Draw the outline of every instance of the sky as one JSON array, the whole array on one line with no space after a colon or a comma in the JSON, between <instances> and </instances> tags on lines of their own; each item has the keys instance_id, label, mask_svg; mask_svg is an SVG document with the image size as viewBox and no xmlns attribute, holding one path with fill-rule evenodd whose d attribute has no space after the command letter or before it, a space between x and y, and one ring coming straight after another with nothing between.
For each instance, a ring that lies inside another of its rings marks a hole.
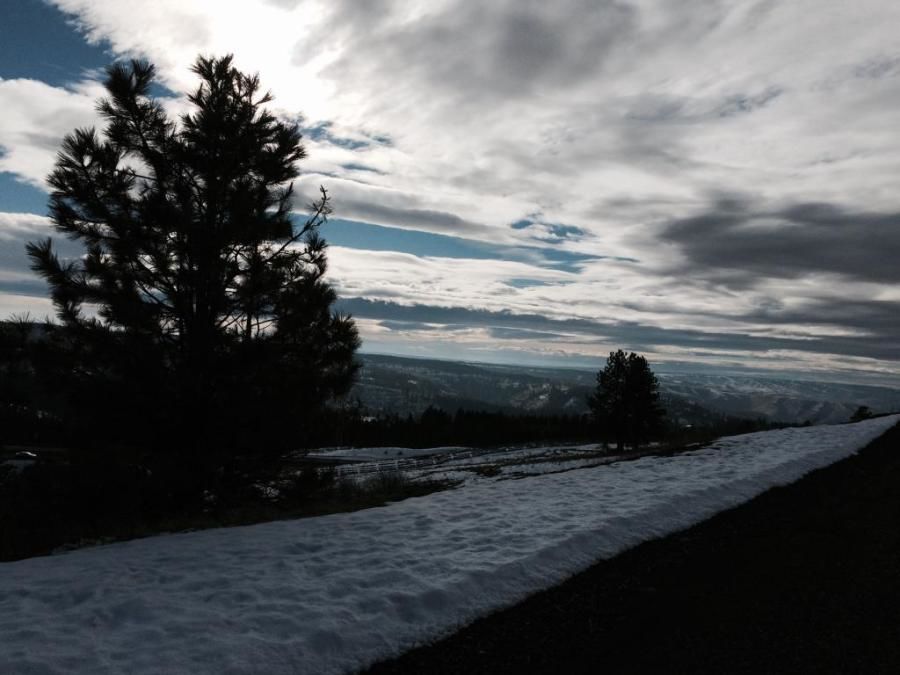
<instances>
[{"instance_id":1,"label":"sky","mask_svg":"<svg viewBox=\"0 0 900 675\"><path fill-rule=\"evenodd\" d=\"M296 189L311 199L324 184L336 209L322 233L329 242L329 275L362 332L364 351L506 363L596 366L615 348L640 351L654 364L765 370L900 385L900 136L895 127L900 94L900 4L887 0L560 0L551 3L526 0L368 0L160 0L138 4L109 0L11 0L4 3L0 40L0 316L52 314L44 284L28 270L23 243L50 233L45 180L63 136L77 127L100 125L93 106L103 93L104 68L115 59L141 57L156 63L166 104L177 110L195 82L188 68L198 55L234 54L238 68L259 73L279 115L301 122L308 154Z\"/></svg>"}]
</instances>

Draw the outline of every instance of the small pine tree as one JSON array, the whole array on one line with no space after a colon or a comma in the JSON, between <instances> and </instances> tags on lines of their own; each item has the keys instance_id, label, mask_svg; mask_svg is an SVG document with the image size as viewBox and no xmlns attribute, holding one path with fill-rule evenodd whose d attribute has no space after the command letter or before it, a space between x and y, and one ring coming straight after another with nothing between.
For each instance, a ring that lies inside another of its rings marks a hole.
<instances>
[{"instance_id":1,"label":"small pine tree","mask_svg":"<svg viewBox=\"0 0 900 675\"><path fill-rule=\"evenodd\" d=\"M178 450L185 459L214 458L225 448L263 448L296 441L328 400L349 390L357 367L353 358L360 341L353 321L331 311L337 295L325 280L326 246L317 231L331 210L325 189L305 222L293 222L293 182L305 153L298 124L277 119L265 106L272 96L261 92L258 76L241 73L228 57L198 59L193 69L201 84L188 98L193 109L174 120L153 93L154 66L141 60L115 64L108 71L105 97L97 107L107 124L100 135L93 129L78 129L65 138L50 179L50 212L56 231L83 245L84 257L61 261L49 239L27 245L33 268L48 281L60 324L58 347L67 354L57 376L77 406L75 415L88 442L137 443Z\"/></svg>"},{"instance_id":2,"label":"small pine tree","mask_svg":"<svg viewBox=\"0 0 900 675\"><path fill-rule=\"evenodd\" d=\"M868 406L863 405L858 407L851 417L849 422L857 422L872 418L874 414Z\"/></svg>"},{"instance_id":3,"label":"small pine tree","mask_svg":"<svg viewBox=\"0 0 900 675\"><path fill-rule=\"evenodd\" d=\"M605 437L614 439L618 450L622 450L627 443L636 448L657 430L665 413L659 402L659 389L658 380L652 372L645 357L633 353L627 354L621 350L611 352L604 369L597 373L597 387L594 394L588 398L588 403L597 423Z\"/></svg>"}]
</instances>

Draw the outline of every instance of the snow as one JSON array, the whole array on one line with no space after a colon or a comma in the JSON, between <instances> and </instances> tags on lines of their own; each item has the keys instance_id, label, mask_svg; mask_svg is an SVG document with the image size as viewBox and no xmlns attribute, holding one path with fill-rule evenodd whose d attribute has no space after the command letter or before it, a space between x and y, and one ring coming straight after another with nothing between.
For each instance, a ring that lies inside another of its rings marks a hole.
<instances>
[{"instance_id":1,"label":"snow","mask_svg":"<svg viewBox=\"0 0 900 675\"><path fill-rule=\"evenodd\" d=\"M373 461L389 459L427 457L438 455L447 455L462 452L470 452L470 448L458 446L449 446L445 447L421 448L386 447L364 448L346 448L317 450L309 453L309 457L345 461Z\"/></svg>"},{"instance_id":2,"label":"snow","mask_svg":"<svg viewBox=\"0 0 900 675\"><path fill-rule=\"evenodd\" d=\"M340 463L333 467L338 477L345 480L364 481L381 472L401 472L412 482L431 482L438 481L468 484L512 478L609 463L620 458L609 454L600 444L531 447L507 447L488 449L460 447L446 447L427 449L387 448L359 448L350 453L333 450L314 451L306 457Z\"/></svg>"},{"instance_id":3,"label":"snow","mask_svg":"<svg viewBox=\"0 0 900 675\"><path fill-rule=\"evenodd\" d=\"M622 460L621 456L607 454L600 446L579 446L562 448L542 448L493 452L474 455L468 458L454 459L433 465L421 464L403 471L411 480L419 482L437 481L458 482L465 486L470 486L476 483L493 482L602 465ZM364 465L358 468L362 470L368 467Z\"/></svg>"},{"instance_id":4,"label":"snow","mask_svg":"<svg viewBox=\"0 0 900 675\"><path fill-rule=\"evenodd\" d=\"M670 457L652 457L513 480L484 482L372 509L345 514L156 537L0 565L0 673L339 673L356 669L452 631L491 610L514 603L626 548L683 528L851 454L900 421L897 415L856 424L792 429L725 438L706 448Z\"/></svg>"}]
</instances>

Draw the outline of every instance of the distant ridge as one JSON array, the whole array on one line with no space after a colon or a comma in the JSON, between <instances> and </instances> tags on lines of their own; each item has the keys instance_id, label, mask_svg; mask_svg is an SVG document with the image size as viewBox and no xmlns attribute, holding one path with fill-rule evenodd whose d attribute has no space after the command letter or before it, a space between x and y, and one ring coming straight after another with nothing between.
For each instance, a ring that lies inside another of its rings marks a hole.
<instances>
[{"instance_id":1,"label":"distant ridge","mask_svg":"<svg viewBox=\"0 0 900 675\"><path fill-rule=\"evenodd\" d=\"M582 414L587 412L585 399L594 386L594 372L584 368L508 365L372 354L360 354L363 369L353 394L373 413L419 414L430 405L452 411L460 409L546 414ZM686 424L706 423L722 415L787 423L835 423L847 421L857 406L866 405L877 413L900 409L900 390L880 386L838 383L759 374L723 374L670 372L661 367L658 372L664 398L672 416Z\"/></svg>"}]
</instances>

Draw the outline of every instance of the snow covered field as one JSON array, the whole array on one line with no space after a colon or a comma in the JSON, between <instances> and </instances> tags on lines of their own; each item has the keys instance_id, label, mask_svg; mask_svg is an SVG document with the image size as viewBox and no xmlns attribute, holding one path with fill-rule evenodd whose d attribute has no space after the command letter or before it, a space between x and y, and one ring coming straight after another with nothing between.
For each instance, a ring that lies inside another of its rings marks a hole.
<instances>
[{"instance_id":1,"label":"snow covered field","mask_svg":"<svg viewBox=\"0 0 900 675\"><path fill-rule=\"evenodd\" d=\"M494 608L507 605L640 542L683 528L855 452L899 421L895 415L853 425L808 427L726 438L700 450L664 458L652 457L511 480L465 483L461 488L353 513L151 538L0 565L0 673L336 673L355 669L451 631Z\"/></svg>"},{"instance_id":2,"label":"snow covered field","mask_svg":"<svg viewBox=\"0 0 900 675\"><path fill-rule=\"evenodd\" d=\"M441 447L425 449L391 448L363 448L315 451L305 457L317 461L341 462L331 467L339 478L363 481L380 472L401 472L412 482L444 482L469 486L475 483L525 477L577 468L607 464L618 459L598 444L572 445L483 449L465 447Z\"/></svg>"}]
</instances>

